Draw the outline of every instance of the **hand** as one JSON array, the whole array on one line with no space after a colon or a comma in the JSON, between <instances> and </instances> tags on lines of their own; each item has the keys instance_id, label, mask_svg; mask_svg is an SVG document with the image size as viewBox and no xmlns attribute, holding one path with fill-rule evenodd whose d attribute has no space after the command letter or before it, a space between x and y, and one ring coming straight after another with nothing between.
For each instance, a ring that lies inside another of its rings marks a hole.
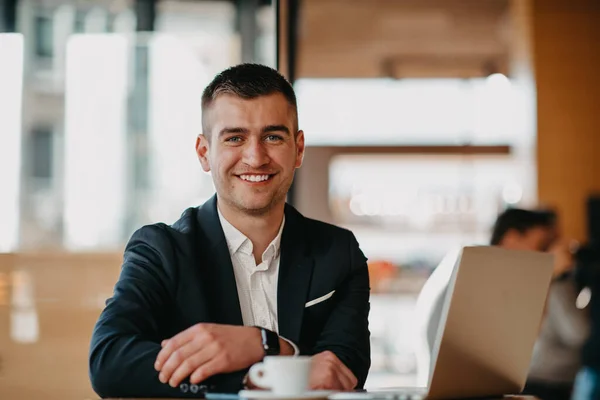
<instances>
[{"instance_id":1,"label":"hand","mask_svg":"<svg viewBox=\"0 0 600 400\"><path fill-rule=\"evenodd\" d=\"M347 391L352 390L356 387L358 380L350 370L339 360L335 354L329 351L325 351L312 357L312 362L309 386L313 390L319 389L326 390L334 390Z\"/></svg>"},{"instance_id":2,"label":"hand","mask_svg":"<svg viewBox=\"0 0 600 400\"><path fill-rule=\"evenodd\" d=\"M554 255L554 263L553 278L557 278L569 271L573 268L573 257L569 247L569 243L566 241L560 241L551 246L550 253Z\"/></svg>"},{"instance_id":3,"label":"hand","mask_svg":"<svg viewBox=\"0 0 600 400\"><path fill-rule=\"evenodd\" d=\"M190 376L190 383L196 384L216 374L238 371L248 367L260 361L265 354L261 344L260 332L257 328L238 326L200 323L189 328L169 339L161 343L162 349L159 353L155 365L155 369L160 372L159 378L162 383L167 383L173 387L177 387L186 377Z\"/></svg>"}]
</instances>

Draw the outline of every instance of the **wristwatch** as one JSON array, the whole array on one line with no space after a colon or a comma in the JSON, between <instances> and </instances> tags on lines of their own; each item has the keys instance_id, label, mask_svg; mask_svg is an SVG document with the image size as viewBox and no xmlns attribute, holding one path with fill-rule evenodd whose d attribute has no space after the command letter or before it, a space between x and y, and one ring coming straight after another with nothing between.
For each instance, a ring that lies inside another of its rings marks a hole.
<instances>
[{"instance_id":1,"label":"wristwatch","mask_svg":"<svg viewBox=\"0 0 600 400\"><path fill-rule=\"evenodd\" d=\"M265 352L265 356L279 355L281 351L279 342L279 338L278 334L272 331L266 329L262 327L257 327L261 332L262 345Z\"/></svg>"}]
</instances>

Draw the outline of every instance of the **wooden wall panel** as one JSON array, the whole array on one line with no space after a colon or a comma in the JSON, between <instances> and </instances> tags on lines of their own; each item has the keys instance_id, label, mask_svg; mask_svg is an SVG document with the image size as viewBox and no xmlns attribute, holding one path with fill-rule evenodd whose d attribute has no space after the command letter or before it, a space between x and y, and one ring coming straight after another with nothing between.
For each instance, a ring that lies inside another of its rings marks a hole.
<instances>
[{"instance_id":1,"label":"wooden wall panel","mask_svg":"<svg viewBox=\"0 0 600 400\"><path fill-rule=\"evenodd\" d=\"M537 89L537 106L538 128L537 145L538 177L538 196L542 204L556 207L561 214L565 234L578 239L586 239L586 217L585 200L591 193L600 192L600 2L593 0L534 0L532 10L534 61Z\"/></svg>"}]
</instances>

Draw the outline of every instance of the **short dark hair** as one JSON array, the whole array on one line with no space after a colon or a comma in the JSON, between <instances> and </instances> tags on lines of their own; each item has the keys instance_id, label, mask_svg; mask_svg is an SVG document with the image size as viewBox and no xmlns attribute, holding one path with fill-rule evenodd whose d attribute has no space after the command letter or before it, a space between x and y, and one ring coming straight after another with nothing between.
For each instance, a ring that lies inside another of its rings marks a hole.
<instances>
[{"instance_id":1,"label":"short dark hair","mask_svg":"<svg viewBox=\"0 0 600 400\"><path fill-rule=\"evenodd\" d=\"M279 93L283 95L293 109L295 116L295 124L294 129L298 131L298 119L296 95L292 86L279 72L274 69L264 65L248 63L244 63L229 68L218 74L204 90L202 96L202 127L205 134L208 134L209 127L205 117L206 113L213 101L220 95L225 94L229 94L237 96L243 99L252 99L263 96Z\"/></svg>"},{"instance_id":2,"label":"short dark hair","mask_svg":"<svg viewBox=\"0 0 600 400\"><path fill-rule=\"evenodd\" d=\"M521 233L525 233L526 231L535 227L545 227L550 228L556 225L556 213L550 210L530 210L510 208L499 215L496 221L492 232L491 245L499 245L502 240L508 231L515 230Z\"/></svg>"}]
</instances>

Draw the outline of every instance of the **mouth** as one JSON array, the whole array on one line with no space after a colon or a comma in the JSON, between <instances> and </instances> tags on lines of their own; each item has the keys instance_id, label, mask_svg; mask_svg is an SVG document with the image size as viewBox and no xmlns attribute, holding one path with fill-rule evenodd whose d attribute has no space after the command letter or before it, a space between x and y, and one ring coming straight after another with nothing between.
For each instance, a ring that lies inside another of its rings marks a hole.
<instances>
[{"instance_id":1,"label":"mouth","mask_svg":"<svg viewBox=\"0 0 600 400\"><path fill-rule=\"evenodd\" d=\"M274 174L243 174L241 175L236 175L239 179L247 183L254 184L263 184L268 182L276 175Z\"/></svg>"}]
</instances>

